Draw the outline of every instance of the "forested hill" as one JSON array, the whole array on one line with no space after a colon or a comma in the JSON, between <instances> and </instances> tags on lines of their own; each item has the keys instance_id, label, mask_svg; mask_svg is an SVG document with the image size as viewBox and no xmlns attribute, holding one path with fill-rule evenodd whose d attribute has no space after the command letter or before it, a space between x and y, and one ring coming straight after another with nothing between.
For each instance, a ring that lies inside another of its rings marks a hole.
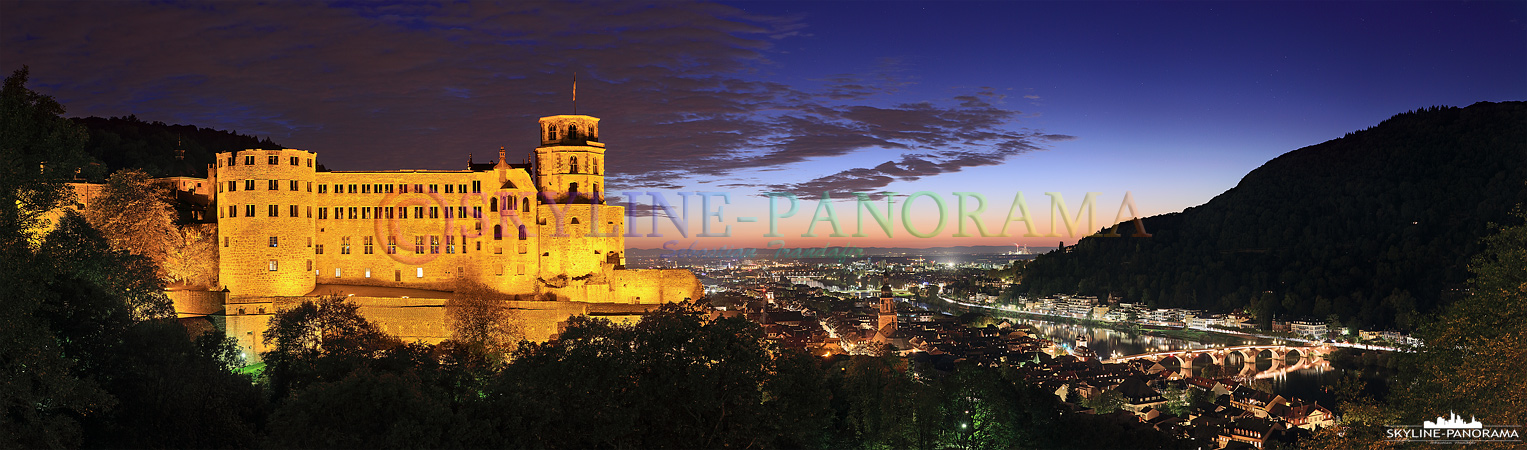
<instances>
[{"instance_id":1,"label":"forested hill","mask_svg":"<svg viewBox=\"0 0 1527 450\"><path fill-rule=\"evenodd\" d=\"M73 118L72 121L86 128L90 136L85 150L102 164L89 169L84 177L97 180L112 172L125 168L141 169L153 176L186 176L205 177L207 165L213 163L215 153L255 148L280 148L280 144L231 131L200 128L193 125L169 125L162 122L145 122L131 115L127 117L102 118L98 117ZM177 149L185 151L182 159L177 158Z\"/></svg>"},{"instance_id":2,"label":"forested hill","mask_svg":"<svg viewBox=\"0 0 1527 450\"><path fill-rule=\"evenodd\" d=\"M1070 293L1123 296L1125 301L1143 301L1151 305L1227 311L1245 307L1264 323L1271 317L1329 319L1333 314L1344 324L1366 328L1411 327L1417 313L1426 313L1462 294L1469 259L1481 249L1480 239L1492 231L1488 223L1512 223L1508 211L1527 200L1527 102L1480 103L1464 108L1432 108L1399 114L1372 128L1281 155L1248 174L1238 185L1199 207L1143 220L1150 238L1133 238L1121 227L1122 238L1088 237L1065 253L1043 254L1027 265L1019 291L1031 294Z\"/></svg>"}]
</instances>

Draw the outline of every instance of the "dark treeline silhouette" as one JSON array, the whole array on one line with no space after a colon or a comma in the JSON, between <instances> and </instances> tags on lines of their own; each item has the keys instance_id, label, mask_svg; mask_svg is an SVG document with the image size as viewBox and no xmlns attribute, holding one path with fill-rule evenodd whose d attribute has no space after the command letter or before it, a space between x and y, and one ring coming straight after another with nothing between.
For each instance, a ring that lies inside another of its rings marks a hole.
<instances>
[{"instance_id":1,"label":"dark treeline silhouette","mask_svg":"<svg viewBox=\"0 0 1527 450\"><path fill-rule=\"evenodd\" d=\"M272 149L282 147L266 138L262 139L230 131L202 128L192 125L171 125L159 121L145 122L132 115L125 117L102 118L98 117L72 118L73 122L82 126L89 132L85 152L101 164L86 166L80 176L97 182L107 174L126 168L140 169L154 177L177 176L207 177L207 165L215 163L215 153L256 148Z\"/></svg>"},{"instance_id":2,"label":"dark treeline silhouette","mask_svg":"<svg viewBox=\"0 0 1527 450\"><path fill-rule=\"evenodd\" d=\"M1436 107L1399 114L1372 128L1281 155L1248 174L1238 185L1197 208L1143 219L1150 238L1129 237L1134 228L1127 223L1118 230L1124 237L1088 237L1064 252L1041 255L1024 267L1022 286L1014 291L1035 295L1058 293L1109 294L1159 307L1177 307L1223 311L1245 308L1265 324L1273 315L1288 319L1307 317L1366 328L1415 328L1418 317L1464 296L1468 259L1481 250L1481 238L1490 232L1489 223L1506 223L1510 207L1527 199L1527 102L1480 103L1465 108Z\"/></svg>"}]
</instances>

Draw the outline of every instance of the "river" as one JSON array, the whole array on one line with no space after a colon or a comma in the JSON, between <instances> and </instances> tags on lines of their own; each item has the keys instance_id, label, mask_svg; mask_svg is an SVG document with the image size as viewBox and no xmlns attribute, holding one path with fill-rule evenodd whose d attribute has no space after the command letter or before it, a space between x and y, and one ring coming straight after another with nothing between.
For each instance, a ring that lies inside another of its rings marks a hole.
<instances>
[{"instance_id":1,"label":"river","mask_svg":"<svg viewBox=\"0 0 1527 450\"><path fill-rule=\"evenodd\" d=\"M978 312L1007 318L1015 323L1026 324L1035 328L1038 333L1068 350L1075 347L1078 338L1086 337L1089 348L1103 359L1113 357L1172 350L1214 348L1239 345L1271 343L1269 339L1243 338L1215 334L1199 333L1201 338L1194 340L1178 337L1169 337L1160 332L1144 331L1123 331L1101 326L1093 326L1081 323L1069 323L1063 319L1050 319L1043 316L1010 313L998 310L982 310ZM1298 398L1317 402L1333 411L1337 409L1335 395L1326 388L1336 385L1345 375L1354 374L1367 383L1365 394L1381 398L1386 392L1384 383L1390 373L1384 370L1369 369L1365 370L1335 368L1324 364L1291 371L1265 378L1272 392L1288 398ZM1272 367L1273 361L1264 355L1256 361L1257 371L1264 371ZM918 304L935 310L954 309ZM1195 367L1192 371L1198 375L1203 367Z\"/></svg>"}]
</instances>

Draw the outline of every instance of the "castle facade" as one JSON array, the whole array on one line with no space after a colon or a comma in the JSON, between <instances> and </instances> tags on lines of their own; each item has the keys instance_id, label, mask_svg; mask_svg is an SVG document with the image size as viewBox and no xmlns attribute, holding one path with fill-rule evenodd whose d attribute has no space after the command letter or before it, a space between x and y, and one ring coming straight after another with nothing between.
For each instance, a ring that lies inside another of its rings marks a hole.
<instances>
[{"instance_id":1,"label":"castle facade","mask_svg":"<svg viewBox=\"0 0 1527 450\"><path fill-rule=\"evenodd\" d=\"M326 171L311 151L292 149L257 149L220 153L208 176L218 228L220 281L230 298L307 296L321 285L376 286L452 291L463 281L476 282L500 292L537 299L597 303L653 304L699 298L701 288L688 270L628 270L624 268L624 207L605 204L605 145L599 141L598 118L581 115L560 115L540 118L540 143L523 163L510 163L502 148L495 163L474 164L463 170Z\"/></svg>"}]
</instances>

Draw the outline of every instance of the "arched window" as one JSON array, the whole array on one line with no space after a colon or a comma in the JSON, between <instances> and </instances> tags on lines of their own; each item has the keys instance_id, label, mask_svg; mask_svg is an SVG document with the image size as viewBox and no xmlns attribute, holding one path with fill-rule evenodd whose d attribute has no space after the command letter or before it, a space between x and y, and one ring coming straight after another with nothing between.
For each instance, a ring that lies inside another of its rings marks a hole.
<instances>
[{"instance_id":1,"label":"arched window","mask_svg":"<svg viewBox=\"0 0 1527 450\"><path fill-rule=\"evenodd\" d=\"M499 224L494 226L493 232L494 236L494 240L502 240L502 226L503 225Z\"/></svg>"},{"instance_id":2,"label":"arched window","mask_svg":"<svg viewBox=\"0 0 1527 450\"><path fill-rule=\"evenodd\" d=\"M579 188L578 183L575 182L570 184L568 194L568 203L577 203L579 198Z\"/></svg>"},{"instance_id":3,"label":"arched window","mask_svg":"<svg viewBox=\"0 0 1527 450\"><path fill-rule=\"evenodd\" d=\"M580 171L578 159L575 155L570 158L570 165L571 169L570 173L578 174Z\"/></svg>"},{"instance_id":4,"label":"arched window","mask_svg":"<svg viewBox=\"0 0 1527 450\"><path fill-rule=\"evenodd\" d=\"M518 228L519 236L519 240L527 240L527 230L525 225L519 225Z\"/></svg>"},{"instance_id":5,"label":"arched window","mask_svg":"<svg viewBox=\"0 0 1527 450\"><path fill-rule=\"evenodd\" d=\"M528 213L529 211L530 202L526 198L525 201L520 202L521 204L522 211Z\"/></svg>"},{"instance_id":6,"label":"arched window","mask_svg":"<svg viewBox=\"0 0 1527 450\"><path fill-rule=\"evenodd\" d=\"M599 183L594 183L591 190L591 202L596 204L601 202L602 194L599 188Z\"/></svg>"}]
</instances>

